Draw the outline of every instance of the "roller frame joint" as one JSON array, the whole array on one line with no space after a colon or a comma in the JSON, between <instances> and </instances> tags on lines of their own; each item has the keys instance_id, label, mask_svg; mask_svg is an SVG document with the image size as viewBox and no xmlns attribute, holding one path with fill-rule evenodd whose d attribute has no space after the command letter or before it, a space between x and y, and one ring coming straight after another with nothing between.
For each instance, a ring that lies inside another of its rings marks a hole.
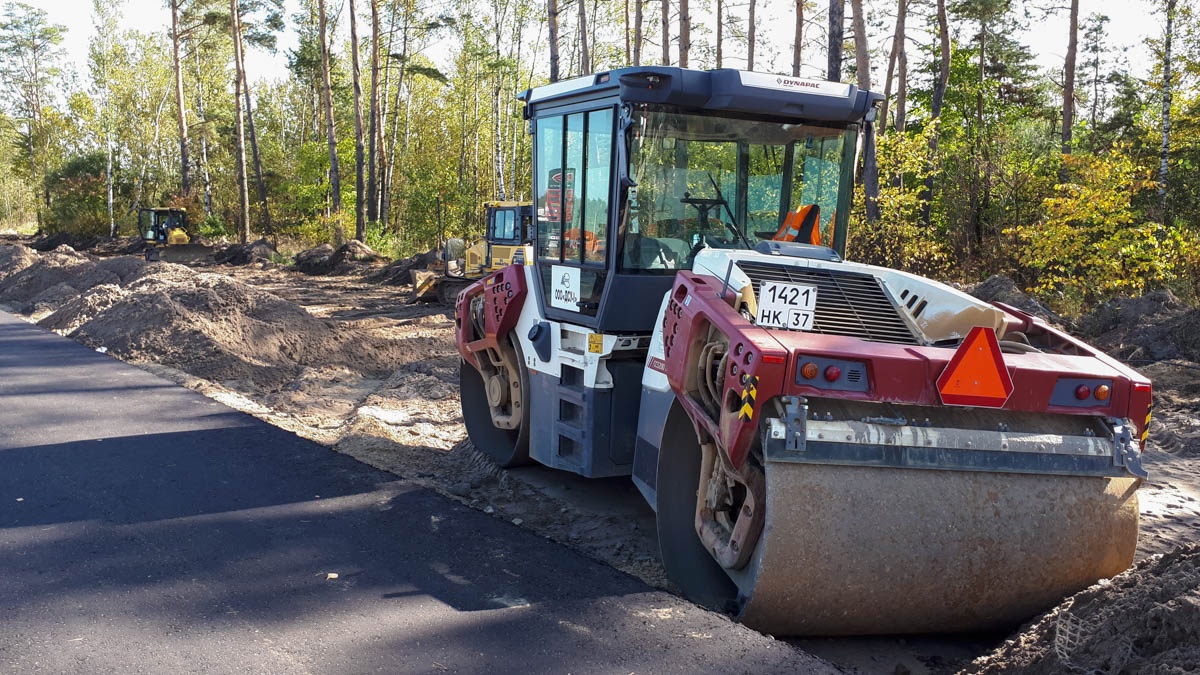
<instances>
[{"instance_id":1,"label":"roller frame joint","mask_svg":"<svg viewBox=\"0 0 1200 675\"><path fill-rule=\"evenodd\" d=\"M1106 422L1113 428L1113 442L1117 444L1118 450L1114 455L1114 465L1122 467L1130 474L1141 479L1148 479L1148 473L1141 463L1138 440L1133 434L1136 430L1131 421L1114 418L1106 418Z\"/></svg>"}]
</instances>

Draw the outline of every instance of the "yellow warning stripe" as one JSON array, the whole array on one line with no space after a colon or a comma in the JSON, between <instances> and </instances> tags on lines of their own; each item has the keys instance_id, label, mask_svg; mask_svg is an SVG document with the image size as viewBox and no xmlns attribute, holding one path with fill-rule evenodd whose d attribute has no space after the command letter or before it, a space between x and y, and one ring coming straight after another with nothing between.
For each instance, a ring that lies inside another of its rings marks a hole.
<instances>
[{"instance_id":1,"label":"yellow warning stripe","mask_svg":"<svg viewBox=\"0 0 1200 675\"><path fill-rule=\"evenodd\" d=\"M1148 437L1149 430L1152 417L1152 410L1153 406L1151 404L1148 408L1144 426L1142 432L1140 436L1140 442L1145 443Z\"/></svg>"},{"instance_id":2,"label":"yellow warning stripe","mask_svg":"<svg viewBox=\"0 0 1200 675\"><path fill-rule=\"evenodd\" d=\"M757 392L757 386L758 380L757 376L750 376L745 380L741 395L741 399L742 405L739 414L739 421L749 421L753 418L755 399Z\"/></svg>"}]
</instances>

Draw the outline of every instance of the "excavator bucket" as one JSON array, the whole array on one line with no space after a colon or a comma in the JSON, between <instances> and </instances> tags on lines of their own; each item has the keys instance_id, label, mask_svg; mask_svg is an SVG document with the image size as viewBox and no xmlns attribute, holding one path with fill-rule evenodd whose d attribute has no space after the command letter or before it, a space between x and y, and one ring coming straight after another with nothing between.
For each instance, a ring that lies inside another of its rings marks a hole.
<instances>
[{"instance_id":1,"label":"excavator bucket","mask_svg":"<svg viewBox=\"0 0 1200 675\"><path fill-rule=\"evenodd\" d=\"M215 248L207 245L190 243L161 246L149 249L147 253L147 261L161 261L185 264L200 262L214 262Z\"/></svg>"},{"instance_id":2,"label":"excavator bucket","mask_svg":"<svg viewBox=\"0 0 1200 675\"><path fill-rule=\"evenodd\" d=\"M413 278L413 287L408 300L409 304L435 297L436 289L440 279L444 276L440 272L429 270L418 270L414 269L410 271Z\"/></svg>"}]
</instances>

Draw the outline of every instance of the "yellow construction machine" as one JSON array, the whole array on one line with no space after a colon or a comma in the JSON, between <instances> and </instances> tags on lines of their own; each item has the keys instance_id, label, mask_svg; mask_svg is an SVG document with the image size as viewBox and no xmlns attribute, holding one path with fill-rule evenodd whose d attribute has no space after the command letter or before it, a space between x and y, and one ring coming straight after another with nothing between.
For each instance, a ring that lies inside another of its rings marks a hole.
<instances>
[{"instance_id":1,"label":"yellow construction machine","mask_svg":"<svg viewBox=\"0 0 1200 675\"><path fill-rule=\"evenodd\" d=\"M147 245L145 257L147 261L164 261L182 263L210 260L214 252L214 247L193 241L193 236L188 233L187 213L184 209L164 207L140 208L138 222L139 232Z\"/></svg>"},{"instance_id":2,"label":"yellow construction machine","mask_svg":"<svg viewBox=\"0 0 1200 675\"><path fill-rule=\"evenodd\" d=\"M492 201L485 203L485 236L468 247L462 238L452 238L446 241L437 261L423 270L413 270L414 286L410 301L436 296L442 302L448 304L453 302L458 292L474 281L512 264L524 264L531 252L529 241L532 236L532 204L528 202Z\"/></svg>"}]
</instances>

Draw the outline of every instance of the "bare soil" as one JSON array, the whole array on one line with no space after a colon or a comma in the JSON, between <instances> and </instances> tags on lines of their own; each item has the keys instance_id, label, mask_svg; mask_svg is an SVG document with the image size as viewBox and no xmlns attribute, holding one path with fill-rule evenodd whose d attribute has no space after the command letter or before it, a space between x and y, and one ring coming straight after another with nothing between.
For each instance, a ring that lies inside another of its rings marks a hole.
<instances>
[{"instance_id":1,"label":"bare soil","mask_svg":"<svg viewBox=\"0 0 1200 675\"><path fill-rule=\"evenodd\" d=\"M458 363L450 307L434 304L406 304L408 271L420 257L386 265L368 255L347 255L328 266L335 274L314 277L251 257L249 264L187 267L121 255L133 243L98 244L102 258L63 246L41 253L17 241L0 241L0 305L43 326L303 436L572 547L661 588L671 588L658 561L653 515L628 479L587 480L535 466L503 471L474 449L464 435L458 401ZM1136 364L1155 382L1155 416L1145 460L1153 478L1141 489L1142 528L1136 568L1083 593L1034 621L1017 637L970 664L1000 639L994 636L798 640L793 643L859 672L1008 672L1046 665L1044 672L1097 668L1101 654L1079 647L1065 659L1053 649L1053 630L1064 613L1078 617L1088 636L1133 630L1115 622L1117 614L1158 615L1179 604L1200 606L1196 549L1180 549L1196 539L1200 512L1200 312L1168 297L1149 297L1105 306L1080 325L1096 343ZM1112 672L1135 672L1151 663L1155 672L1171 672L1195 657L1196 632L1176 631L1178 646L1153 651L1130 632L1131 656ZM1000 281L990 280L985 292L1003 293L1005 303L1025 302ZM1122 613L1087 610L1121 604ZM1139 592L1169 583L1169 590Z\"/></svg>"}]
</instances>

